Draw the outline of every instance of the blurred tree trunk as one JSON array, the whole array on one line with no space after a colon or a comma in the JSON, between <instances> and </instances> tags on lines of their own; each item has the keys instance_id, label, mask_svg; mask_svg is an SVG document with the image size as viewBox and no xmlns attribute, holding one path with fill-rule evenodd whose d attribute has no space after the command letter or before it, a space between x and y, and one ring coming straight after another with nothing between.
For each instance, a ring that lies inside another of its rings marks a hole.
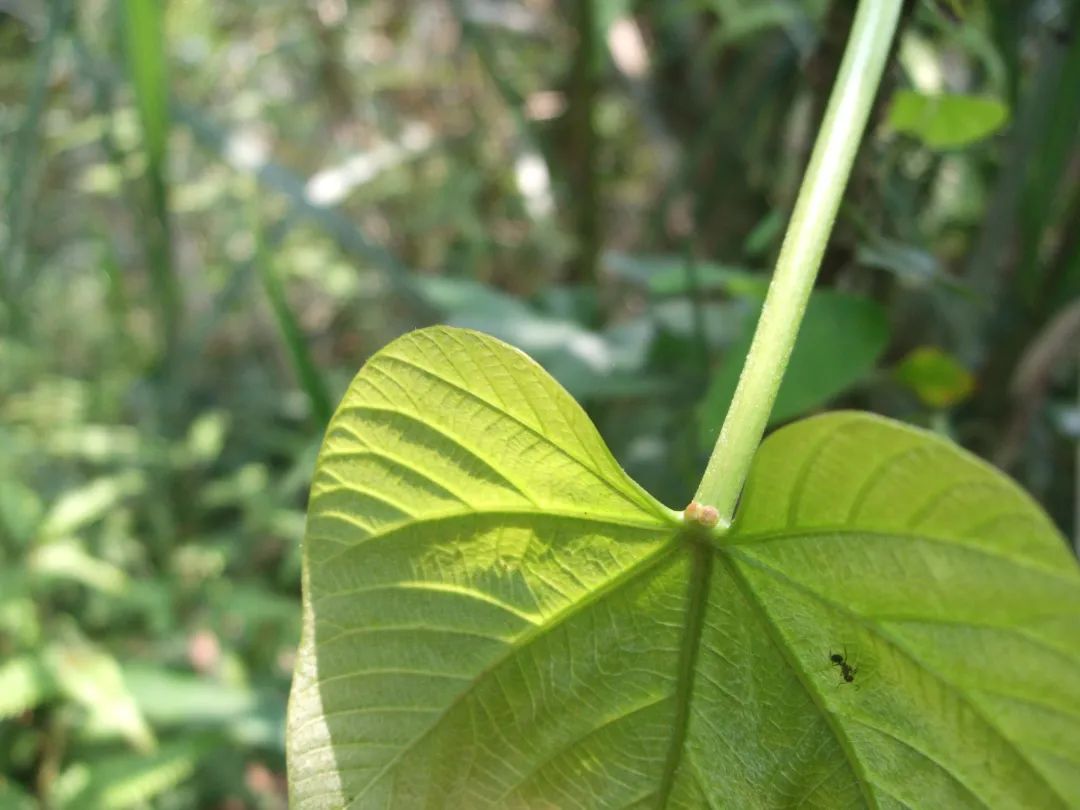
<instances>
[{"instance_id":1,"label":"blurred tree trunk","mask_svg":"<svg viewBox=\"0 0 1080 810\"><path fill-rule=\"evenodd\" d=\"M308 2L304 8L304 14L319 45L318 75L320 89L324 93L333 116L339 121L350 121L355 113L351 81L342 59L344 33L342 25L348 10L343 0L336 0L331 2Z\"/></svg>"},{"instance_id":2,"label":"blurred tree trunk","mask_svg":"<svg viewBox=\"0 0 1080 810\"><path fill-rule=\"evenodd\" d=\"M595 114L602 64L602 49L599 45L595 0L574 0L575 24L578 37L570 78L568 118L570 150L569 172L570 194L578 247L568 276L573 283L596 283L603 239L600 207L600 175L598 163L598 135L596 129Z\"/></svg>"},{"instance_id":3,"label":"blurred tree trunk","mask_svg":"<svg viewBox=\"0 0 1080 810\"><path fill-rule=\"evenodd\" d=\"M975 419L985 425L988 436L977 450L1001 463L1042 499L1048 494L1029 474L1031 466L1015 446L1017 423L1025 433L1036 418L1025 415L1036 392L1019 387L1009 395L1024 358L1037 344L1039 333L1049 318L1068 303L1068 287L1061 284L1069 271L1063 267L1075 243L1075 216L1080 207L1073 187L1078 157L1080 110L1080 41L1074 32L1080 21L1080 3L1073 1L1060 22L1066 35L1052 27L1033 29L1029 35L1037 45L1026 84L1014 83L1017 89L1008 161L998 175L997 186L968 269L968 280L987 300L969 343L978 348L981 396L971 404ZM1006 40L1011 32L1000 30L1000 37ZM1013 30L1012 39L1020 43L1021 37Z\"/></svg>"}]
</instances>

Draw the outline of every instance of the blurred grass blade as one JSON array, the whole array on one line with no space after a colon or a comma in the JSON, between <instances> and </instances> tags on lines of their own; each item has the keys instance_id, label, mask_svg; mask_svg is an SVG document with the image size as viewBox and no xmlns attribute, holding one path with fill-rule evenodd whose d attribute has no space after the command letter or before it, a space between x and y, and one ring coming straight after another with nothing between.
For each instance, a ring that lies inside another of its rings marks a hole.
<instances>
[{"instance_id":1,"label":"blurred grass blade","mask_svg":"<svg viewBox=\"0 0 1080 810\"><path fill-rule=\"evenodd\" d=\"M272 256L266 251L262 227L256 221L255 228L256 250L255 261L263 287L269 300L276 322L300 383L309 400L313 416L321 426L326 426L333 413L333 403L324 380L311 356L306 340L288 302Z\"/></svg>"},{"instance_id":2,"label":"blurred grass blade","mask_svg":"<svg viewBox=\"0 0 1080 810\"><path fill-rule=\"evenodd\" d=\"M1060 55L1051 51L1043 67L1041 92L1047 93L1030 155L1031 163L1018 208L1022 243L1022 264L1016 278L1025 302L1032 306L1045 306L1048 291L1044 289L1047 274L1039 253L1047 232L1056 227L1064 190L1068 188L1070 175L1068 168L1074 157L1080 131L1080 36L1073 35L1066 53ZM1074 27L1080 20L1080 3L1073 10L1071 23ZM1067 221L1061 224L1066 228L1076 228L1076 223Z\"/></svg>"},{"instance_id":3,"label":"blurred grass blade","mask_svg":"<svg viewBox=\"0 0 1080 810\"><path fill-rule=\"evenodd\" d=\"M131 309L126 291L120 262L113 241L106 235L102 235L102 246L101 269L106 282L105 286L106 290L105 301L108 313L111 317L114 341L119 351L130 357L139 357L141 353L138 343L133 338L128 326Z\"/></svg>"},{"instance_id":4,"label":"blurred grass blade","mask_svg":"<svg viewBox=\"0 0 1080 810\"><path fill-rule=\"evenodd\" d=\"M24 115L7 158L8 173L5 204L6 230L0 222L0 232L3 236L0 258L0 313L12 319L17 326L27 313L19 303L24 272L26 231L32 209L31 202L30 176L43 140L40 128L58 35L67 27L71 0L55 0L50 5L51 10L48 27L38 47L35 65L31 75Z\"/></svg>"},{"instance_id":5,"label":"blurred grass blade","mask_svg":"<svg viewBox=\"0 0 1080 810\"><path fill-rule=\"evenodd\" d=\"M121 0L124 39L129 78L134 91L137 116L140 124L147 161L146 168L153 214L148 223L146 239L151 275L161 320L162 340L167 364L174 355L180 316L180 298L172 260L172 239L169 215L169 189L167 172L169 119L168 82L164 33L164 5L156 0Z\"/></svg>"},{"instance_id":6,"label":"blurred grass blade","mask_svg":"<svg viewBox=\"0 0 1080 810\"><path fill-rule=\"evenodd\" d=\"M163 7L157 0L122 0L127 64L136 99L138 117L143 130L144 144L152 170L161 175L167 152L168 114L167 78L164 48Z\"/></svg>"}]
</instances>

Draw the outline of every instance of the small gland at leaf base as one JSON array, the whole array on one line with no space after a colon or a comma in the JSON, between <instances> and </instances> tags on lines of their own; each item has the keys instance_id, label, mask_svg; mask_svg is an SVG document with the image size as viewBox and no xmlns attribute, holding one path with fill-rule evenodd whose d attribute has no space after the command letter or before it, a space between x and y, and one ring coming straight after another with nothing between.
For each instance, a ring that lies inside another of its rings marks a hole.
<instances>
[{"instance_id":1,"label":"small gland at leaf base","mask_svg":"<svg viewBox=\"0 0 1080 810\"><path fill-rule=\"evenodd\" d=\"M707 528L713 528L719 523L719 512L715 507L701 504L693 500L684 511L684 521L698 524Z\"/></svg>"},{"instance_id":2,"label":"small gland at leaf base","mask_svg":"<svg viewBox=\"0 0 1080 810\"><path fill-rule=\"evenodd\" d=\"M698 522L708 528L714 528L719 523L719 512L714 506L705 506L701 508Z\"/></svg>"}]
</instances>

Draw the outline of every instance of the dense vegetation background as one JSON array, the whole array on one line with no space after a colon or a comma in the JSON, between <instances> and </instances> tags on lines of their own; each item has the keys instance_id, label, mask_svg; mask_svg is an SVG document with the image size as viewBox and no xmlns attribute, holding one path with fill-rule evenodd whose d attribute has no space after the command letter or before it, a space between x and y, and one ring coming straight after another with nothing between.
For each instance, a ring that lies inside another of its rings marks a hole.
<instances>
[{"instance_id":1,"label":"dense vegetation background","mask_svg":"<svg viewBox=\"0 0 1080 810\"><path fill-rule=\"evenodd\" d=\"M845 38L854 5L840 0L573 0L212 1L9 0L0 4L0 807L284 807L283 716L299 620L299 546L310 467L334 402L367 356L404 330L438 321L481 328L531 352L585 405L626 469L672 508L686 505L720 425ZM1014 474L1076 539L1080 416L1080 3L989 1L911 4L776 414L778 423L828 406L864 408L937 429Z\"/></svg>"}]
</instances>

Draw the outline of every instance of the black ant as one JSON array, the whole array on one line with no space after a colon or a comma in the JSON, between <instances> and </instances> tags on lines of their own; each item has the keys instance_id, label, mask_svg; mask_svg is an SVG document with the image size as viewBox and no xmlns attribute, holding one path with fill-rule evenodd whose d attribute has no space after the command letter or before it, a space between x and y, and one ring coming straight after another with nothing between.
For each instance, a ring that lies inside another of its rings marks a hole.
<instances>
[{"instance_id":1,"label":"black ant","mask_svg":"<svg viewBox=\"0 0 1080 810\"><path fill-rule=\"evenodd\" d=\"M839 668L844 682L849 683L853 683L859 667L850 665L846 659L846 650L844 654L836 653L831 652L829 657L831 663Z\"/></svg>"}]
</instances>

